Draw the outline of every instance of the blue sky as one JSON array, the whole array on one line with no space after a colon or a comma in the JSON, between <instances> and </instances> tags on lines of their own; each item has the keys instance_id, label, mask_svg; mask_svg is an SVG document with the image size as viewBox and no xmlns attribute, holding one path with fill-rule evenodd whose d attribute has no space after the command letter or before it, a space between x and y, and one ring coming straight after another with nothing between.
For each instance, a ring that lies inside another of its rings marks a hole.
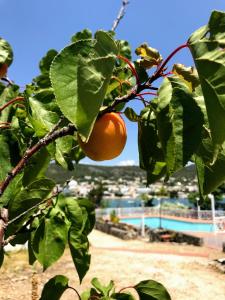
<instances>
[{"instance_id":1,"label":"blue sky","mask_svg":"<svg viewBox=\"0 0 225 300\"><path fill-rule=\"evenodd\" d=\"M0 36L9 41L13 48L15 57L14 62L9 71L9 77L17 83L22 86L31 81L33 77L38 74L38 62L48 49L53 48L60 50L68 43L71 36L76 32L85 28L88 28L94 32L98 29L110 29L121 5L122 0L66 0L62 1L52 0L0 0L0 9L1 13L0 24ZM156 1L146 0L130 0L126 15L116 30L117 38L121 39L125 39L129 41L133 50L139 45L144 42L148 42L152 47L157 48L165 58L170 52L178 46L184 43L192 32L201 26L207 23L211 11L215 9L225 11L225 1L221 0L191 0L187 1L175 0L160 0ZM117 158L109 162L103 162L104 165L110 165L132 163L138 164L137 131L136 124L126 120L128 134L128 138L126 146L122 154ZM187 49L184 49L177 55L172 62L179 62L188 65L193 65L191 57ZM139 104L134 103L133 109L140 110Z\"/></svg>"}]
</instances>

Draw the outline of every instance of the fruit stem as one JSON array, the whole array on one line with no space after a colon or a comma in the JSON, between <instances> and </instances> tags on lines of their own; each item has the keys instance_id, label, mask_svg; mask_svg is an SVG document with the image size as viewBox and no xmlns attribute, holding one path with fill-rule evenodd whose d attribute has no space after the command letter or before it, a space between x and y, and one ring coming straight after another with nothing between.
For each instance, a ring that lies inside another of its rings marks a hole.
<instances>
[{"instance_id":1,"label":"fruit stem","mask_svg":"<svg viewBox=\"0 0 225 300\"><path fill-rule=\"evenodd\" d=\"M79 299L80 300L81 300L81 299L80 295L76 289L70 286L68 286L68 289L72 289L77 295Z\"/></svg>"},{"instance_id":2,"label":"fruit stem","mask_svg":"<svg viewBox=\"0 0 225 300\"><path fill-rule=\"evenodd\" d=\"M0 113L6 108L12 104L18 101L23 101L26 99L23 97L17 97L13 99L6 103L0 107Z\"/></svg>"},{"instance_id":3,"label":"fruit stem","mask_svg":"<svg viewBox=\"0 0 225 300\"><path fill-rule=\"evenodd\" d=\"M130 68L133 75L135 76L136 80L136 84L139 85L140 85L140 82L139 77L136 70L132 64L128 58L127 60L127 58L120 55L117 56L117 57L122 60L126 62Z\"/></svg>"}]
</instances>

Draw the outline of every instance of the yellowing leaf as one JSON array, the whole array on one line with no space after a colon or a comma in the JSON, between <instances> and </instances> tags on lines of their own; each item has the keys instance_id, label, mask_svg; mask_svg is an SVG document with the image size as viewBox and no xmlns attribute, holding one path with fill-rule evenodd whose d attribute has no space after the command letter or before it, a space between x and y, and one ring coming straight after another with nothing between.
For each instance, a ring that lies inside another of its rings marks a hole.
<instances>
[{"instance_id":1,"label":"yellowing leaf","mask_svg":"<svg viewBox=\"0 0 225 300\"><path fill-rule=\"evenodd\" d=\"M144 43L135 50L135 53L140 56L141 56L141 60L139 60L140 65L145 68L148 69L154 66L156 66L160 64L162 60L162 57L158 51L159 50L149 47L147 43Z\"/></svg>"},{"instance_id":2,"label":"yellowing leaf","mask_svg":"<svg viewBox=\"0 0 225 300\"><path fill-rule=\"evenodd\" d=\"M192 67L187 67L182 64L174 64L172 71L172 72L183 80L187 85L190 89L191 91L195 90L195 88L200 84L198 74L196 68Z\"/></svg>"}]
</instances>

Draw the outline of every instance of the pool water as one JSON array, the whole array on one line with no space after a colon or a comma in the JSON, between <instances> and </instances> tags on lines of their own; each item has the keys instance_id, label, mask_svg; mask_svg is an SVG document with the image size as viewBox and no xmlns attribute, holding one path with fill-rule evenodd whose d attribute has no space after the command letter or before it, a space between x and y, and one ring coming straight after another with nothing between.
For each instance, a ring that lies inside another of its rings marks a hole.
<instances>
[{"instance_id":1,"label":"pool water","mask_svg":"<svg viewBox=\"0 0 225 300\"><path fill-rule=\"evenodd\" d=\"M213 230L213 224L203 223L196 223L177 220L174 220L165 218L161 218L161 227L164 228L173 230L178 231L182 231L203 232L212 232ZM160 218L152 217L153 218L149 217L144 219L145 225L151 228L155 229L160 227ZM121 223L122 222L137 226L141 226L142 219L140 218L125 218L121 219Z\"/></svg>"}]
</instances>

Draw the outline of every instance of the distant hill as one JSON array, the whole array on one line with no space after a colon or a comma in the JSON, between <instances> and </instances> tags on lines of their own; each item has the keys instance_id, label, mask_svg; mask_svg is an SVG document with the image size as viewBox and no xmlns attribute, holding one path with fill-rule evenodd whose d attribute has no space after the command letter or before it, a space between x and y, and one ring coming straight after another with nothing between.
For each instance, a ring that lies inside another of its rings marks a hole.
<instances>
[{"instance_id":1,"label":"distant hill","mask_svg":"<svg viewBox=\"0 0 225 300\"><path fill-rule=\"evenodd\" d=\"M146 177L146 172L137 166L102 166L82 164L75 165L73 171L68 171L63 169L59 166L55 164L51 164L48 169L46 175L50 178L54 179L56 182L61 184L73 177L75 179L83 180L85 176L89 176L93 179L96 178L116 180L120 178L127 180L131 180L136 177L142 178L144 181ZM195 176L196 173L194 164L187 167L175 173L173 176L178 180L182 178L186 178L191 181Z\"/></svg>"}]
</instances>

